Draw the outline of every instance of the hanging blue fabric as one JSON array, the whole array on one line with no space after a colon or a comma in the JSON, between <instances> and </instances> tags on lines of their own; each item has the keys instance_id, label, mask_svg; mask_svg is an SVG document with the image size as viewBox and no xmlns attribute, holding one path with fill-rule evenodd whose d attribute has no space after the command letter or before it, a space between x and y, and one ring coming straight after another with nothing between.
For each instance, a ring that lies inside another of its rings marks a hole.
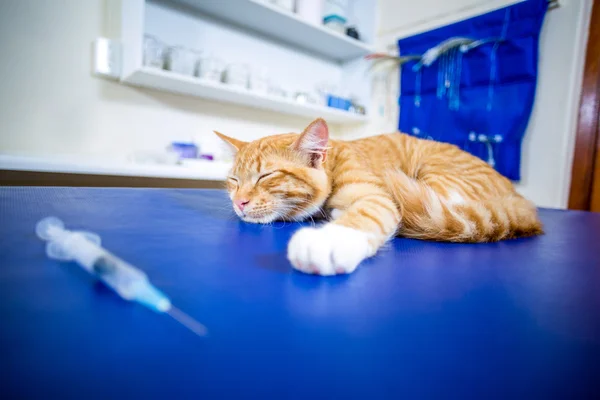
<instances>
[{"instance_id":1,"label":"hanging blue fabric","mask_svg":"<svg viewBox=\"0 0 600 400\"><path fill-rule=\"evenodd\" d=\"M520 180L521 145L533 106L537 81L539 36L548 4L546 0L527 0L520 3L425 33L399 40L398 44L401 55L418 54L423 55L422 59L404 64L401 70L401 85L399 130L418 137L433 139L454 144L490 163L502 174L514 181Z\"/></svg>"}]
</instances>

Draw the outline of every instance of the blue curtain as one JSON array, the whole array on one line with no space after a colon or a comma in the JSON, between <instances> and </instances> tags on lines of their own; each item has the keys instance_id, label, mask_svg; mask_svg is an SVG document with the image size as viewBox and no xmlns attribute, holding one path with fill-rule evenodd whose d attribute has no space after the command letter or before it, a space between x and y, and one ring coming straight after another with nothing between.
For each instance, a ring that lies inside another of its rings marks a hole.
<instances>
[{"instance_id":1,"label":"blue curtain","mask_svg":"<svg viewBox=\"0 0 600 400\"><path fill-rule=\"evenodd\" d=\"M529 0L425 33L399 40L398 44L401 56L426 54L430 56L405 63L401 69L401 84L399 129L403 132L419 137L452 143L490 163L502 174L512 180L520 181L521 144L533 106L537 81L539 36L548 4L546 0Z\"/></svg>"}]
</instances>

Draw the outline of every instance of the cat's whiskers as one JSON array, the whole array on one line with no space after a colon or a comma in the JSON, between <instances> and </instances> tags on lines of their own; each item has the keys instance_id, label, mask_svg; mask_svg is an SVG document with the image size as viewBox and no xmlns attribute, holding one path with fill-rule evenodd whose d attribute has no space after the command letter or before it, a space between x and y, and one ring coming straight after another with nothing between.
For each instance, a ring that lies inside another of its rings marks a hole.
<instances>
[{"instance_id":1,"label":"cat's whiskers","mask_svg":"<svg viewBox=\"0 0 600 400\"><path fill-rule=\"evenodd\" d=\"M312 217L311 213L307 212L307 210L300 206L302 206L307 205L311 203L308 201L304 201L298 204L293 204L289 209L289 218L290 218L294 221L298 222L304 220L305 218Z\"/></svg>"}]
</instances>

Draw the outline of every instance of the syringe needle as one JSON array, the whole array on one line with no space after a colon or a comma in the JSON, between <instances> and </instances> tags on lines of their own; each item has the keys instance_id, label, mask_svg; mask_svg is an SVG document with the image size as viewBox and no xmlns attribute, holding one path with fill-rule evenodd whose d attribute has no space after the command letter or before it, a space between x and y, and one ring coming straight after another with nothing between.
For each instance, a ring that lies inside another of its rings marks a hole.
<instances>
[{"instance_id":1,"label":"syringe needle","mask_svg":"<svg viewBox=\"0 0 600 400\"><path fill-rule=\"evenodd\" d=\"M172 306L167 312L168 315L197 335L203 337L208 334L207 328L202 324L191 317L177 308Z\"/></svg>"}]
</instances>

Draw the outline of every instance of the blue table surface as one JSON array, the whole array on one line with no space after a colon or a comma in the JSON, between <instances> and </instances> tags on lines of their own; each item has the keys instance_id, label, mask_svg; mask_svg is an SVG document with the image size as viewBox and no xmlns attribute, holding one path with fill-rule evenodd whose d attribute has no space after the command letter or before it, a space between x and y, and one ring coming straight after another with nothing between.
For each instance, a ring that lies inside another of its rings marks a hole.
<instances>
[{"instance_id":1,"label":"blue table surface","mask_svg":"<svg viewBox=\"0 0 600 400\"><path fill-rule=\"evenodd\" d=\"M447 244L397 238L375 258L367 261L352 275L327 278L294 273L285 257L286 244L298 224L250 225L236 219L222 191L196 190L57 188L0 188L0 393L3 398L198 398L305 399L309 398L544 399L554 398L575 399L600 397L600 214L541 210L546 236L489 244ZM69 228L90 230L101 235L105 247L147 272L153 283L171 296L174 304L207 325L210 337L201 340L168 317L121 300L73 264L46 259L43 243L33 234L36 221L50 214L62 218Z\"/></svg>"}]
</instances>

